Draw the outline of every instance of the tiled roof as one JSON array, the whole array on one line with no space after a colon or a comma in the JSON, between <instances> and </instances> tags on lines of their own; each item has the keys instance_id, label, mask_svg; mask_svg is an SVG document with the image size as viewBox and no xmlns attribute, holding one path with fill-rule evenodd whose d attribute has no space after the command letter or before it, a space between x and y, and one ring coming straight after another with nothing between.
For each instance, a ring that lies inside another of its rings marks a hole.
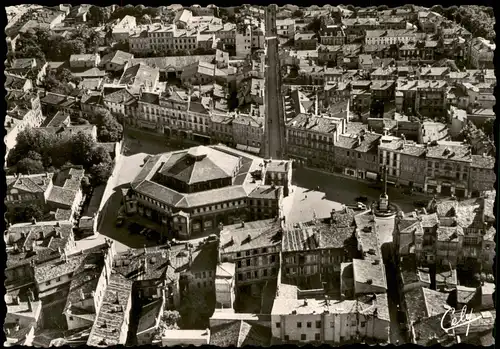
<instances>
[{"instance_id":1,"label":"tiled roof","mask_svg":"<svg viewBox=\"0 0 500 349\"><path fill-rule=\"evenodd\" d=\"M269 219L267 220L255 221L242 224L237 224L224 227L220 235L220 245L221 253L232 253L236 251L240 251L277 245L281 242L281 229L280 222L273 219Z\"/></svg>"},{"instance_id":2,"label":"tiled roof","mask_svg":"<svg viewBox=\"0 0 500 349\"><path fill-rule=\"evenodd\" d=\"M249 346L266 347L270 345L272 335L271 328L241 320L215 326L211 328L210 339L210 345L222 347L233 346L238 347Z\"/></svg>"},{"instance_id":3,"label":"tiled roof","mask_svg":"<svg viewBox=\"0 0 500 349\"><path fill-rule=\"evenodd\" d=\"M134 57L134 55L123 51L117 50L117 51L110 53L106 55L102 58L101 63L103 65L109 62L110 63L118 65L123 65L128 61Z\"/></svg>"},{"instance_id":4,"label":"tiled roof","mask_svg":"<svg viewBox=\"0 0 500 349\"><path fill-rule=\"evenodd\" d=\"M104 99L105 102L125 105L129 105L133 104L137 101L135 97L129 92L125 89L121 89L105 96Z\"/></svg>"},{"instance_id":5,"label":"tiled roof","mask_svg":"<svg viewBox=\"0 0 500 349\"><path fill-rule=\"evenodd\" d=\"M56 261L55 263L49 263L37 266L36 265L34 269L35 279L39 284L55 279L57 277L59 277L73 273L79 266L84 257L80 255L70 257L65 260Z\"/></svg>"},{"instance_id":6,"label":"tiled roof","mask_svg":"<svg viewBox=\"0 0 500 349\"><path fill-rule=\"evenodd\" d=\"M120 80L120 84L133 85L138 87L149 82L153 82L156 81L159 75L159 70L155 68L152 68L144 64L137 64L125 70Z\"/></svg>"},{"instance_id":7,"label":"tiled roof","mask_svg":"<svg viewBox=\"0 0 500 349\"><path fill-rule=\"evenodd\" d=\"M261 185L252 190L248 195L249 198L258 199L277 199L281 190L281 187L272 186L266 185Z\"/></svg>"},{"instance_id":8,"label":"tiled roof","mask_svg":"<svg viewBox=\"0 0 500 349\"><path fill-rule=\"evenodd\" d=\"M131 300L132 286L132 282L128 280L119 274L111 274L110 280L105 292L101 308L92 328L87 344L90 346L107 346L118 345L121 332L122 325L126 318L130 315L124 312Z\"/></svg>"},{"instance_id":9,"label":"tiled roof","mask_svg":"<svg viewBox=\"0 0 500 349\"><path fill-rule=\"evenodd\" d=\"M50 127L37 128L39 129L39 130L52 133L59 135L64 135L69 136L67 135L77 134L81 132L87 135L93 135L96 130L96 126L94 125L72 125L72 126Z\"/></svg>"},{"instance_id":10,"label":"tiled roof","mask_svg":"<svg viewBox=\"0 0 500 349\"><path fill-rule=\"evenodd\" d=\"M239 162L239 158L215 150L209 147L201 146L188 149L190 150L180 153L175 153L176 156L171 156L163 165L158 172L165 176L174 178L187 184L191 184L229 177L234 173Z\"/></svg>"},{"instance_id":11,"label":"tiled roof","mask_svg":"<svg viewBox=\"0 0 500 349\"><path fill-rule=\"evenodd\" d=\"M51 119L50 118L46 124L47 127L58 127L62 126L64 122L69 121L70 117L66 112L62 111L58 111Z\"/></svg>"},{"instance_id":12,"label":"tiled roof","mask_svg":"<svg viewBox=\"0 0 500 349\"><path fill-rule=\"evenodd\" d=\"M145 253L144 249L131 249L125 252L117 254L114 259L114 263L113 270L130 280L157 280L162 278L171 277L174 271L171 266L172 263L169 263L169 252L164 248L148 248ZM172 253L170 253L170 260L172 260Z\"/></svg>"},{"instance_id":13,"label":"tiled roof","mask_svg":"<svg viewBox=\"0 0 500 349\"><path fill-rule=\"evenodd\" d=\"M450 287L455 287L457 284L457 270L455 269L449 270L448 268L444 269L443 268L439 268L436 272L435 278L436 284L444 284Z\"/></svg>"},{"instance_id":14,"label":"tiled roof","mask_svg":"<svg viewBox=\"0 0 500 349\"><path fill-rule=\"evenodd\" d=\"M426 317L432 317L438 315L444 314L446 311L445 305L447 305L447 301L450 294L440 292L426 288L422 288L423 293L425 302L426 312Z\"/></svg>"},{"instance_id":15,"label":"tiled roof","mask_svg":"<svg viewBox=\"0 0 500 349\"><path fill-rule=\"evenodd\" d=\"M490 156L474 155L470 156L472 157L471 167L477 168L488 169L494 169L495 165L495 158Z\"/></svg>"},{"instance_id":16,"label":"tiled roof","mask_svg":"<svg viewBox=\"0 0 500 349\"><path fill-rule=\"evenodd\" d=\"M8 251L9 256L7 259L7 268L14 267L25 264L29 264L32 260L39 264L50 260L59 259L61 255L59 248L64 249L72 232L72 224L64 222L39 222L35 224L27 223L20 223L9 227L6 237L7 246L17 246L17 250Z\"/></svg>"},{"instance_id":17,"label":"tiled roof","mask_svg":"<svg viewBox=\"0 0 500 349\"><path fill-rule=\"evenodd\" d=\"M454 242L458 242L459 240L459 236L463 236L464 234L462 227L438 227L437 232L437 241Z\"/></svg>"},{"instance_id":18,"label":"tiled roof","mask_svg":"<svg viewBox=\"0 0 500 349\"><path fill-rule=\"evenodd\" d=\"M48 173L44 174L27 175L11 176L6 176L7 187L7 191L14 189L21 190L25 192L36 193L44 193L47 189L49 185L52 181L54 173Z\"/></svg>"},{"instance_id":19,"label":"tiled roof","mask_svg":"<svg viewBox=\"0 0 500 349\"><path fill-rule=\"evenodd\" d=\"M338 122L335 122L335 120L318 116L305 114L300 113L291 120L287 122L287 127L290 128L300 129L317 132L324 133L332 133L336 130L338 126Z\"/></svg>"},{"instance_id":20,"label":"tiled roof","mask_svg":"<svg viewBox=\"0 0 500 349\"><path fill-rule=\"evenodd\" d=\"M437 226L439 223L438 215L435 213L431 214L423 215L418 216L421 217L421 221L422 227L426 227L431 228Z\"/></svg>"},{"instance_id":21,"label":"tiled roof","mask_svg":"<svg viewBox=\"0 0 500 349\"><path fill-rule=\"evenodd\" d=\"M28 79L18 76L11 74L6 73L5 88L8 89L22 89Z\"/></svg>"},{"instance_id":22,"label":"tiled roof","mask_svg":"<svg viewBox=\"0 0 500 349\"><path fill-rule=\"evenodd\" d=\"M353 271L354 281L358 283L366 284L384 288L387 289L387 283L385 274L385 270L384 266L382 262L378 262L367 260L353 259Z\"/></svg>"},{"instance_id":23,"label":"tiled roof","mask_svg":"<svg viewBox=\"0 0 500 349\"><path fill-rule=\"evenodd\" d=\"M71 208L73 204L75 201L77 193L77 191L78 190L62 188L64 187L53 186L53 187L48 198L47 197L47 202L55 203L58 204L63 205L69 208Z\"/></svg>"},{"instance_id":24,"label":"tiled roof","mask_svg":"<svg viewBox=\"0 0 500 349\"><path fill-rule=\"evenodd\" d=\"M306 314L323 314L326 310L331 314L354 314L375 315L379 319L389 322L389 312L386 294L377 294L372 297L361 297L355 300L332 301L326 302L325 300L313 299L308 299L306 304L304 299L289 299L282 297L276 297L272 311L272 315L288 315L295 311L297 315Z\"/></svg>"},{"instance_id":25,"label":"tiled roof","mask_svg":"<svg viewBox=\"0 0 500 349\"><path fill-rule=\"evenodd\" d=\"M345 242L351 238L354 232L354 228L338 226L320 223L308 222L310 223L299 223L299 225L290 225L285 229L283 237L282 248L283 252L299 251L321 249L338 248L342 248L345 246Z\"/></svg>"},{"instance_id":26,"label":"tiled roof","mask_svg":"<svg viewBox=\"0 0 500 349\"><path fill-rule=\"evenodd\" d=\"M79 303L83 302L82 297L82 293L87 298L92 296L92 292L95 291L104 266L104 254L106 251L106 246L98 246L98 247L75 256L80 262L77 268L74 270L68 293L65 309L71 308L69 305L78 307Z\"/></svg>"}]
</instances>

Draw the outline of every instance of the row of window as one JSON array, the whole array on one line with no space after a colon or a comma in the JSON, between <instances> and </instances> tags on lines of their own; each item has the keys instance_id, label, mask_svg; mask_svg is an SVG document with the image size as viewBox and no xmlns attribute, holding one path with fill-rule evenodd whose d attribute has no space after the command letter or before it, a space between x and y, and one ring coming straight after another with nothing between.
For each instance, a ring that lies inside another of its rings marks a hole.
<instances>
[{"instance_id":1,"label":"row of window","mask_svg":"<svg viewBox=\"0 0 500 349\"><path fill-rule=\"evenodd\" d=\"M195 277L196 279L203 278L207 278L207 274L210 279L212 276L212 271L208 271L208 273L205 271L199 273L195 273Z\"/></svg>"},{"instance_id":2,"label":"row of window","mask_svg":"<svg viewBox=\"0 0 500 349\"><path fill-rule=\"evenodd\" d=\"M249 271L245 273L238 273L237 276L237 280L240 281L244 281L254 279L258 279L261 277L275 276L277 274L276 269L277 268L273 268L269 269L260 269L261 273L260 274L258 269L252 272Z\"/></svg>"},{"instance_id":3,"label":"row of window","mask_svg":"<svg viewBox=\"0 0 500 349\"><path fill-rule=\"evenodd\" d=\"M315 328L317 329L321 329L322 327L322 321L318 320L320 321L315 321ZM296 324L297 328L303 328L303 323L301 322L297 322ZM366 321L360 321L360 325L363 329L366 325ZM306 328L312 328L312 322L306 322ZM281 324L280 322L276 322L275 324L276 328L281 328ZM357 321L353 321L350 323L352 327L355 327L357 323L355 322ZM330 327L334 329L335 325L334 322L330 322ZM317 333L316 335L317 337L321 334ZM349 323L346 323L346 326L349 326ZM306 337L302 337L304 341ZM305 336L305 334L300 335Z\"/></svg>"},{"instance_id":4,"label":"row of window","mask_svg":"<svg viewBox=\"0 0 500 349\"><path fill-rule=\"evenodd\" d=\"M269 252L274 252L270 250L267 250L269 249L265 247L260 249L247 250L243 252L238 252L236 253L236 257L239 258L244 256L248 257L252 255L265 254ZM271 263L274 263L276 260L276 255L273 255L269 258L271 258ZM240 266L239 263L238 266ZM249 266L249 264L246 265ZM248 259L247 262L249 261Z\"/></svg>"},{"instance_id":5,"label":"row of window","mask_svg":"<svg viewBox=\"0 0 500 349\"><path fill-rule=\"evenodd\" d=\"M237 267L240 268L245 267L249 267L253 266L256 267L260 266L259 261L259 259L255 258L254 259L238 260L237 263ZM276 259L276 255L272 255L268 257L264 256L262 259L262 265L270 264L275 263Z\"/></svg>"}]
</instances>

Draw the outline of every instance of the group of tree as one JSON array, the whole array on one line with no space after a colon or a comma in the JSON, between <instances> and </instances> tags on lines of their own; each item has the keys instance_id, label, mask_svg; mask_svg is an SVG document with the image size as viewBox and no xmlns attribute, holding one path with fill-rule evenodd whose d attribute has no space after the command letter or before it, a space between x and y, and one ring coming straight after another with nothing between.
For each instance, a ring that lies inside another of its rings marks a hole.
<instances>
[{"instance_id":1,"label":"group of tree","mask_svg":"<svg viewBox=\"0 0 500 349\"><path fill-rule=\"evenodd\" d=\"M44 61L68 61L71 55L75 54L96 53L99 45L98 32L84 25L69 33L67 37L54 33L47 29L36 28L21 34L16 44L15 58L35 58Z\"/></svg>"},{"instance_id":2,"label":"group of tree","mask_svg":"<svg viewBox=\"0 0 500 349\"><path fill-rule=\"evenodd\" d=\"M76 88L82 79L74 76L71 71L66 68L57 68L59 69L50 70L48 71L42 84L43 88L48 91L65 95L73 95L77 89Z\"/></svg>"},{"instance_id":3,"label":"group of tree","mask_svg":"<svg viewBox=\"0 0 500 349\"><path fill-rule=\"evenodd\" d=\"M36 221L42 220L46 217L46 213L41 205L36 203L31 203L7 208L6 219L9 223L14 224L24 222L29 222L33 219L38 220Z\"/></svg>"},{"instance_id":4,"label":"group of tree","mask_svg":"<svg viewBox=\"0 0 500 349\"><path fill-rule=\"evenodd\" d=\"M48 172L57 172L64 168L79 165L85 170L89 177L91 184L95 186L105 183L111 174L114 166L114 162L109 153L102 147L98 146L91 136L81 132L69 135L53 133L38 129L27 128L18 134L16 146L9 153L7 160L7 164L11 171L24 174L32 174Z\"/></svg>"},{"instance_id":5,"label":"group of tree","mask_svg":"<svg viewBox=\"0 0 500 349\"><path fill-rule=\"evenodd\" d=\"M166 330L179 330L179 324L181 320L181 316L177 310L165 310L161 316L159 324L153 336L157 339L163 337Z\"/></svg>"},{"instance_id":6,"label":"group of tree","mask_svg":"<svg viewBox=\"0 0 500 349\"><path fill-rule=\"evenodd\" d=\"M496 36L494 28L495 22L495 18L493 8L489 7L474 5L468 5L459 7L455 6L444 8L440 5L434 5L430 10L439 14L461 25L474 36L483 37L488 40L495 41Z\"/></svg>"},{"instance_id":7,"label":"group of tree","mask_svg":"<svg viewBox=\"0 0 500 349\"><path fill-rule=\"evenodd\" d=\"M98 140L101 142L117 142L121 140L123 136L123 127L116 118L111 112L107 111L94 114L89 122L97 126Z\"/></svg>"},{"instance_id":8,"label":"group of tree","mask_svg":"<svg viewBox=\"0 0 500 349\"><path fill-rule=\"evenodd\" d=\"M118 19L120 20L126 16L131 16L136 18L137 24L148 24L147 19L155 18L161 14L160 9L155 7L146 7L142 5L132 6L131 4L126 6L117 8L114 12L109 15L109 20L114 20Z\"/></svg>"}]
</instances>

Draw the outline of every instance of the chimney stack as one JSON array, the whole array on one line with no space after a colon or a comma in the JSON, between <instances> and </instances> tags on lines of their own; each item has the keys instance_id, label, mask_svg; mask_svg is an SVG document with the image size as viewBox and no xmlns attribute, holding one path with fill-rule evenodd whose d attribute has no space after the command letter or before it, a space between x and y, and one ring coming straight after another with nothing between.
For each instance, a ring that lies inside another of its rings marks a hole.
<instances>
[{"instance_id":1,"label":"chimney stack","mask_svg":"<svg viewBox=\"0 0 500 349\"><path fill-rule=\"evenodd\" d=\"M80 296L81 300L85 300L85 296L84 292L82 288L80 288L79 291Z\"/></svg>"}]
</instances>

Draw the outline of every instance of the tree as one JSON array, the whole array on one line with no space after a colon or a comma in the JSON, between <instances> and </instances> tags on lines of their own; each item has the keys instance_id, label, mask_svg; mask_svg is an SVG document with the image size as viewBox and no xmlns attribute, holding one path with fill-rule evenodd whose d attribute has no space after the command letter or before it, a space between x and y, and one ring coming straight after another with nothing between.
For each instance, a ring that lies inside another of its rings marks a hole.
<instances>
[{"instance_id":1,"label":"tree","mask_svg":"<svg viewBox=\"0 0 500 349\"><path fill-rule=\"evenodd\" d=\"M298 18L302 18L304 16L304 12L301 10L299 9L297 10L292 13L292 17Z\"/></svg>"},{"instance_id":2,"label":"tree","mask_svg":"<svg viewBox=\"0 0 500 349\"><path fill-rule=\"evenodd\" d=\"M109 9L105 7L97 6L91 6L89 10L91 20L98 26L103 24L108 20L109 16Z\"/></svg>"},{"instance_id":3,"label":"tree","mask_svg":"<svg viewBox=\"0 0 500 349\"><path fill-rule=\"evenodd\" d=\"M82 132L79 132L71 138L70 145L70 150L71 154L70 158L72 163L76 164L89 165L93 163L92 160L93 150L95 143L91 136Z\"/></svg>"},{"instance_id":4,"label":"tree","mask_svg":"<svg viewBox=\"0 0 500 349\"><path fill-rule=\"evenodd\" d=\"M435 5L430 8L431 11L442 15L444 14L444 10L442 6L440 5Z\"/></svg>"},{"instance_id":5,"label":"tree","mask_svg":"<svg viewBox=\"0 0 500 349\"><path fill-rule=\"evenodd\" d=\"M106 183L108 179L111 175L113 168L113 162L111 161L108 163L103 163L92 165L89 170L89 172L91 176L91 181L94 186L95 186Z\"/></svg>"},{"instance_id":6,"label":"tree","mask_svg":"<svg viewBox=\"0 0 500 349\"><path fill-rule=\"evenodd\" d=\"M45 169L41 160L35 160L28 158L24 158L17 163L16 168L18 173L25 174L35 174L44 173Z\"/></svg>"},{"instance_id":7,"label":"tree","mask_svg":"<svg viewBox=\"0 0 500 349\"><path fill-rule=\"evenodd\" d=\"M164 311L161 317L160 327L163 329L161 330L179 329L178 323L180 322L181 318L180 313L176 310L173 311L167 310L165 311Z\"/></svg>"},{"instance_id":8,"label":"tree","mask_svg":"<svg viewBox=\"0 0 500 349\"><path fill-rule=\"evenodd\" d=\"M29 222L33 217L37 220L42 220L44 216L44 212L43 208L39 205L34 203L30 203L25 205L12 208L7 212L7 217L6 217L9 222L13 224L23 222Z\"/></svg>"},{"instance_id":9,"label":"tree","mask_svg":"<svg viewBox=\"0 0 500 349\"><path fill-rule=\"evenodd\" d=\"M377 7L377 11L384 11L389 9L387 5L381 5Z\"/></svg>"},{"instance_id":10,"label":"tree","mask_svg":"<svg viewBox=\"0 0 500 349\"><path fill-rule=\"evenodd\" d=\"M452 6L444 10L444 14L446 18L450 20L454 20L454 17L455 15L458 11L458 7L456 6Z\"/></svg>"}]
</instances>

